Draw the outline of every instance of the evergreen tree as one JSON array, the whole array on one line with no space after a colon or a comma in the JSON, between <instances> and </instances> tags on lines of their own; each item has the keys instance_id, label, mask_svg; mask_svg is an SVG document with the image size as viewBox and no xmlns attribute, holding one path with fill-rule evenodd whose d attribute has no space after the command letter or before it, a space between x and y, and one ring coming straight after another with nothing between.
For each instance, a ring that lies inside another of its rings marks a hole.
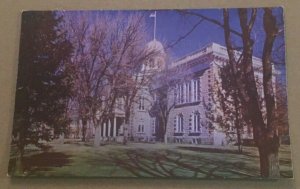
<instances>
[{"instance_id":1,"label":"evergreen tree","mask_svg":"<svg viewBox=\"0 0 300 189\"><path fill-rule=\"evenodd\" d=\"M69 121L66 114L68 100L71 94L72 84L72 67L68 64L70 55L72 52L72 46L66 38L66 32L60 30L59 25L62 18L57 16L54 12L24 12L22 16L22 21L19 57L18 77L17 82L14 120L13 131L13 138L12 143L16 145L18 149L18 154L21 160L24 154L24 149L26 145L32 144L38 147L42 148L45 141L49 141L59 134L64 132Z\"/></svg>"}]
</instances>

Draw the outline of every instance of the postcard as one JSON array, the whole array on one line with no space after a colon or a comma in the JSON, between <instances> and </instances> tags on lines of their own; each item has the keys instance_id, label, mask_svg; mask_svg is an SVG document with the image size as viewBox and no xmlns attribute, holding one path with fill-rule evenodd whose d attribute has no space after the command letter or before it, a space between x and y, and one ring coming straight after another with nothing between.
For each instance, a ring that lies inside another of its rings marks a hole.
<instances>
[{"instance_id":1,"label":"postcard","mask_svg":"<svg viewBox=\"0 0 300 189\"><path fill-rule=\"evenodd\" d=\"M18 73L10 157L8 175L15 177L49 177L162 178L227 179L276 179L293 177L288 120L284 22L282 7L258 8L153 10L23 11L22 16Z\"/></svg>"}]
</instances>

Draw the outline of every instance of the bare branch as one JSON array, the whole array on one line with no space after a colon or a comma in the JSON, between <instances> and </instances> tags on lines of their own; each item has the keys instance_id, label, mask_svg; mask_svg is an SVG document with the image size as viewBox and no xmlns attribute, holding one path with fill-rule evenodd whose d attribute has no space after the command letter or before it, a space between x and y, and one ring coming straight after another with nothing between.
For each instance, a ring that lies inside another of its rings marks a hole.
<instances>
[{"instance_id":1,"label":"bare branch","mask_svg":"<svg viewBox=\"0 0 300 189\"><path fill-rule=\"evenodd\" d=\"M204 19L200 19L188 32L181 36L179 36L179 38L175 41L169 45L168 45L164 48L167 49L172 48L188 36L204 21Z\"/></svg>"},{"instance_id":2,"label":"bare branch","mask_svg":"<svg viewBox=\"0 0 300 189\"><path fill-rule=\"evenodd\" d=\"M179 13L191 15L195 16L200 17L200 18L212 23L217 25L223 28L224 28L224 25L219 21L215 19L211 18L210 18L199 13L194 12L186 10L177 10ZM238 37L242 37L242 34L239 32L233 29L230 29L229 31L234 34L238 36Z\"/></svg>"}]
</instances>

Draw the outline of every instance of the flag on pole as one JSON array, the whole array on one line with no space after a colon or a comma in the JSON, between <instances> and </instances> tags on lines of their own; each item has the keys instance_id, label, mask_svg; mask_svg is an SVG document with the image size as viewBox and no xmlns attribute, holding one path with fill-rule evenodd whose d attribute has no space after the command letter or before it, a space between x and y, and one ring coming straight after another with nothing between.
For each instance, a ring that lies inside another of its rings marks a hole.
<instances>
[{"instance_id":1,"label":"flag on pole","mask_svg":"<svg viewBox=\"0 0 300 189\"><path fill-rule=\"evenodd\" d=\"M156 17L156 10L153 14L152 12L149 17Z\"/></svg>"},{"instance_id":2,"label":"flag on pole","mask_svg":"<svg viewBox=\"0 0 300 189\"><path fill-rule=\"evenodd\" d=\"M151 13L149 17L152 18L153 16L154 20L154 40L156 40L156 11L153 12L155 13Z\"/></svg>"}]
</instances>

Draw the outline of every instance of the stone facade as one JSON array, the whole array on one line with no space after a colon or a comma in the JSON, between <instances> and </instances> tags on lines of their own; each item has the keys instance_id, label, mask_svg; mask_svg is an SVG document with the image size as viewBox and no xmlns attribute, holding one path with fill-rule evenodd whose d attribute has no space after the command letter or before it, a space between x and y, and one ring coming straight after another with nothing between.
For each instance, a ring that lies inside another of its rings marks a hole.
<instances>
[{"instance_id":1,"label":"stone facade","mask_svg":"<svg viewBox=\"0 0 300 189\"><path fill-rule=\"evenodd\" d=\"M149 114L150 109L153 101L152 96L151 96L147 87L144 88L144 89L138 92L136 100L136 103L133 104L133 110L131 114L131 118L130 125L128 129L129 130L128 137L132 140L142 142L146 142L155 141L155 137L153 135L153 128L155 120L155 118L151 117Z\"/></svg>"},{"instance_id":2,"label":"stone facade","mask_svg":"<svg viewBox=\"0 0 300 189\"><path fill-rule=\"evenodd\" d=\"M209 125L209 121L206 115L206 104L210 103L214 106L212 100L212 96L215 92L216 87L214 87L215 83L220 80L219 75L219 68L228 61L228 57L226 48L220 45L213 43L174 62L167 64L163 47L160 42L153 40L148 45L149 49L157 49L159 52L158 56L143 66L143 73L152 74L159 74L166 70L170 73L169 82L173 83L168 92L168 106L170 108L164 140L170 143L202 144L213 145L227 145L229 136L217 124ZM151 109L157 100L155 90L151 89L150 86L143 86L138 92L135 99L130 116L130 120L128 126L124 124L125 115L121 99L118 100L112 119L96 130L92 128L88 131L89 135L99 135L101 141L120 141L128 140L138 142L150 142L163 141L161 136L162 128L161 118L154 114L151 115ZM257 81L262 81L261 67L262 67L261 59L253 57L253 64ZM242 139L253 139L252 131L245 127L242 132ZM262 85L257 85L259 95L263 95ZM157 85L157 89L162 82L160 77L156 77L158 78ZM80 121L75 123L74 129L78 128ZM275 76L273 78L275 85Z\"/></svg>"},{"instance_id":3,"label":"stone facade","mask_svg":"<svg viewBox=\"0 0 300 189\"><path fill-rule=\"evenodd\" d=\"M226 48L213 42L200 50L192 53L170 64L167 68L171 73L172 80L175 81L174 89L169 92L168 97L172 100L168 104L175 103L169 114L166 131L166 138L169 143L207 144L212 145L225 145L229 144L228 139L229 136L215 123L211 128L207 123L205 104L211 103L211 95L215 92L214 83L219 79L218 74L219 67L225 64L228 60ZM156 117L151 117L147 109L149 110L152 103L150 102L146 102L144 111L140 111L136 104L133 109L134 115L130 126L131 128L131 134L135 141L152 141L156 139L158 127L160 127ZM255 75L258 81L262 81L261 66L261 61L259 58L253 57L253 62L255 71ZM242 138L249 139L253 138L252 132L250 132L245 127L242 133ZM143 92L139 93L139 96L148 96L149 94L146 88ZM259 94L263 96L261 84L258 88ZM143 125L142 134L139 129L140 125Z\"/></svg>"}]
</instances>

